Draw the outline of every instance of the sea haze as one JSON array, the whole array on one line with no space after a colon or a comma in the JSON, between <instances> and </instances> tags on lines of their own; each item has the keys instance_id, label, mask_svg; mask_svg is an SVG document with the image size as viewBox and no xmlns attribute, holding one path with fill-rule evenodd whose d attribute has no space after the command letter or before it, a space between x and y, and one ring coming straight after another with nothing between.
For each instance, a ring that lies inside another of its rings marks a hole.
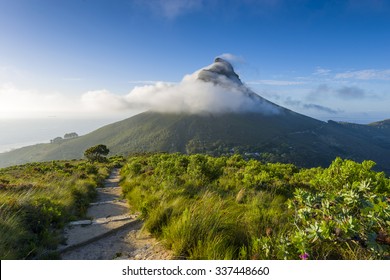
<instances>
[{"instance_id":1,"label":"sea haze","mask_svg":"<svg viewBox=\"0 0 390 280\"><path fill-rule=\"evenodd\" d=\"M58 137L63 137L66 133L75 132L79 135L83 135L92 131L104 125L109 124L118 120L110 119L60 119L53 117L49 118L43 119L12 119L0 120L0 129L1 133L0 142L0 153L6 152L14 149L39 143L49 143L51 139Z\"/></svg>"}]
</instances>

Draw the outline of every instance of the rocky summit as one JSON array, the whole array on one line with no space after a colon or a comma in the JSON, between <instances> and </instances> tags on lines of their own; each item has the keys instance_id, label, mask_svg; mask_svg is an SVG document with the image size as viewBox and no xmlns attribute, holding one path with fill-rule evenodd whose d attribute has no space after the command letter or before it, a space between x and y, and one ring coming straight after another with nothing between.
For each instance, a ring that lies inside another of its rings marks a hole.
<instances>
[{"instance_id":1,"label":"rocky summit","mask_svg":"<svg viewBox=\"0 0 390 280\"><path fill-rule=\"evenodd\" d=\"M221 58L217 57L214 62L213 64L212 64L208 67L201 69L198 75L198 79L202 80L206 82L220 83L222 81L228 81L232 83L236 83L238 85L243 85L239 77L235 72L231 64L227 61Z\"/></svg>"}]
</instances>

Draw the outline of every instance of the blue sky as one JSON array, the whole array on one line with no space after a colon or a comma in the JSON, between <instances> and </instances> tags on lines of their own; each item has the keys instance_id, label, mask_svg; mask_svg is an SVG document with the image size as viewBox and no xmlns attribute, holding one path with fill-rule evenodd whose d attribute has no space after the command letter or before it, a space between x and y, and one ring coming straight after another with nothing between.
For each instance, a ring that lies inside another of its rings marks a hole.
<instances>
[{"instance_id":1,"label":"blue sky","mask_svg":"<svg viewBox=\"0 0 390 280\"><path fill-rule=\"evenodd\" d=\"M117 99L128 94L136 87L149 86L158 81L177 83L181 81L183 76L210 64L215 57L223 54L232 62L242 81L260 95L276 103L301 113L323 120L330 119L363 123L390 118L390 1L374 0L325 1L291 0L243 0L239 1L205 0L114 0L0 0L0 118L37 118L56 117L121 119L137 112L136 108L124 109L116 103ZM100 101L95 104L94 97Z\"/></svg>"}]
</instances>

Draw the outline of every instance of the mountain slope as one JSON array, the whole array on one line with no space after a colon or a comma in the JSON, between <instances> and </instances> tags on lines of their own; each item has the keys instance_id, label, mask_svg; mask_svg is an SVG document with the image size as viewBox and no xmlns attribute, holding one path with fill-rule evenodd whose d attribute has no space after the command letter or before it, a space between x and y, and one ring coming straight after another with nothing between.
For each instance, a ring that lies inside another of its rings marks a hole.
<instances>
[{"instance_id":1,"label":"mountain slope","mask_svg":"<svg viewBox=\"0 0 390 280\"><path fill-rule=\"evenodd\" d=\"M222 102L217 113L204 107L202 111L195 113L173 112L145 112L124 120L103 127L84 136L55 143L35 145L0 154L0 167L32 161L44 161L58 159L69 159L82 157L85 150L91 146L99 144L107 145L112 154L126 154L141 152L162 152L207 153L217 155L239 152L245 155L271 161L290 162L304 167L323 165L327 165L337 156L360 161L368 159L376 161L378 169L390 172L390 127L388 121L364 125L346 123L324 122L302 115L277 105L259 96L244 85L228 62L217 58L213 64L195 73L195 82L208 85L222 93L226 92L228 97L237 97L239 106L233 107L231 103L227 109L221 110L224 100L216 100Z\"/></svg>"},{"instance_id":2,"label":"mountain slope","mask_svg":"<svg viewBox=\"0 0 390 280\"><path fill-rule=\"evenodd\" d=\"M69 159L82 157L84 151L90 146L102 143L108 146L112 153L128 154L134 152L164 151L169 152L192 152L204 150L209 150L216 145L222 145L228 151L235 147L265 143L288 132L310 129L320 126L322 122L291 112L294 118L283 115L265 115L258 113L246 113L204 114L200 115L146 112L122 121L105 126L91 133L77 138L65 140L59 143L41 144L18 149L4 154L0 154L0 165L19 164L26 160L41 161L63 158Z\"/></svg>"},{"instance_id":3,"label":"mountain slope","mask_svg":"<svg viewBox=\"0 0 390 280\"><path fill-rule=\"evenodd\" d=\"M298 114L265 116L257 113L238 114L234 113L213 115L165 114L150 112L146 112L125 120L108 125L81 137L67 140L61 143L41 144L19 149L0 155L0 165L5 166L19 164L28 161L44 161L58 159L80 158L88 147L102 143L108 146L112 154L121 154L125 155L138 152L181 152L186 153L205 152L216 155L230 153L235 151L257 155L261 158L272 161L290 162L302 166L328 165L335 157L339 156L360 161L369 159L377 162L379 170L384 170L390 174L390 165L388 161L390 157L390 129L378 128L374 126L339 123L331 122L327 123L318 121Z\"/></svg>"}]
</instances>

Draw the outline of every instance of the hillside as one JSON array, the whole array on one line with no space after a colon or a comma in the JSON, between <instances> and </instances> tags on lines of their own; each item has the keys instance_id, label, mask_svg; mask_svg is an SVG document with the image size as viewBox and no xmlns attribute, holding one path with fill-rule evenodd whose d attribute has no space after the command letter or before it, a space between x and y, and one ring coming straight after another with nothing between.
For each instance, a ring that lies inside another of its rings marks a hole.
<instances>
[{"instance_id":1,"label":"hillside","mask_svg":"<svg viewBox=\"0 0 390 280\"><path fill-rule=\"evenodd\" d=\"M148 111L118 122L103 127L86 135L77 138L64 140L57 143L35 145L0 154L0 167L21 164L27 162L82 158L85 150L93 145L106 144L112 153L124 155L142 152L160 152L205 153L213 155L227 155L238 152L246 156L272 162L293 163L301 167L327 166L338 156L358 161L372 160L377 163L376 170L383 170L390 174L390 129L389 120L366 125L330 121L326 123L297 113L277 105L256 94L244 85L228 62L217 58L213 64L193 74L189 83L201 84L205 90L211 89L210 94L218 93L216 102L212 97L212 103L201 103L203 107L195 112L170 111ZM226 103L219 97L226 93L226 97L233 98L237 104Z\"/></svg>"},{"instance_id":2,"label":"hillside","mask_svg":"<svg viewBox=\"0 0 390 280\"><path fill-rule=\"evenodd\" d=\"M269 116L254 113L240 114L231 113L223 114L194 115L186 114L166 114L151 112L145 112L125 120L108 125L86 135L56 143L35 145L0 154L0 166L20 163L24 161L44 161L62 158L72 159L82 157L84 150L93 145L100 143L106 144L113 154L124 154L136 152L162 151L171 152L194 152L202 150L210 152L214 149L216 153L229 152L232 148L248 145L252 146L261 143L265 143L287 132L292 132L303 129L303 130L312 129L321 125L321 122L297 114L296 119L290 118L284 118L279 115ZM305 124L300 123L305 119Z\"/></svg>"},{"instance_id":3,"label":"hillside","mask_svg":"<svg viewBox=\"0 0 390 280\"><path fill-rule=\"evenodd\" d=\"M108 146L112 154L120 154L125 155L138 152L153 152L157 151L191 153L203 152L216 155L227 154L236 151L253 155L266 160L288 162L307 167L320 165L325 166L338 156L359 161L370 159L378 163L377 168L389 172L390 168L387 160L390 156L390 129L382 126L331 122L325 123L298 114L286 118L282 115L275 115L267 116L255 113L239 114L234 113L212 115L164 114L152 112L145 112L125 120L108 125L86 135L56 143L35 145L0 154L0 167L19 164L29 161L45 161L59 159L70 159L83 157L83 153L88 147L102 143Z\"/></svg>"}]
</instances>

